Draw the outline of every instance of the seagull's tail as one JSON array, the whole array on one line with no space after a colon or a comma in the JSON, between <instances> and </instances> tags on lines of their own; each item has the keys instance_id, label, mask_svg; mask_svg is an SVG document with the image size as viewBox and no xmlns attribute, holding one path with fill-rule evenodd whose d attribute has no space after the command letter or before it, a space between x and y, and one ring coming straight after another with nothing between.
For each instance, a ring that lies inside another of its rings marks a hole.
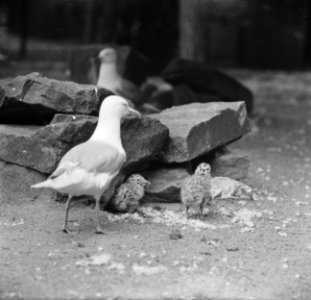
<instances>
[{"instance_id":1,"label":"seagull's tail","mask_svg":"<svg viewBox=\"0 0 311 300\"><path fill-rule=\"evenodd\" d=\"M39 189L40 188L51 188L51 180L47 180L33 185L31 185L31 188Z\"/></svg>"}]
</instances>

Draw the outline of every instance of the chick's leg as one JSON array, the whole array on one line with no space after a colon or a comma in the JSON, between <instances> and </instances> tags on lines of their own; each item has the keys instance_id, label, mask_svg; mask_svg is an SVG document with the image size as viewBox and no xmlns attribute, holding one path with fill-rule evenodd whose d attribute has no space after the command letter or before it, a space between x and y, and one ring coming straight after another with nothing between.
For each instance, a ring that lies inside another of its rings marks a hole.
<instances>
[{"instance_id":1,"label":"chick's leg","mask_svg":"<svg viewBox=\"0 0 311 300\"><path fill-rule=\"evenodd\" d=\"M71 231L69 227L68 226L68 218L70 206L71 201L73 197L72 195L68 195L68 198L66 203L66 207L65 220L64 225L62 230L66 233L70 233Z\"/></svg>"},{"instance_id":2,"label":"chick's leg","mask_svg":"<svg viewBox=\"0 0 311 300\"><path fill-rule=\"evenodd\" d=\"M95 203L96 215L96 229L95 233L98 234L104 234L104 232L101 226L100 225L100 198L101 198L100 196L96 196L95 199L96 205Z\"/></svg>"}]
</instances>

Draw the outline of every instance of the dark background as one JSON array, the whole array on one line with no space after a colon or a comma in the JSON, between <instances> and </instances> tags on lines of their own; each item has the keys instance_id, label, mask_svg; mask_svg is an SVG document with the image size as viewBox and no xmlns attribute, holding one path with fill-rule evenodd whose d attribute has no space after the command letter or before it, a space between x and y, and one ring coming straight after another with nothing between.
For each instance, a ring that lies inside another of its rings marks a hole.
<instances>
[{"instance_id":1,"label":"dark background","mask_svg":"<svg viewBox=\"0 0 311 300\"><path fill-rule=\"evenodd\" d=\"M66 48L72 45L114 43L130 46L146 55L160 68L173 58L179 56L220 66L290 69L306 68L311 61L311 34L310 5L308 0L199 0L189 1L181 0L39 0L0 0L0 52L10 58L47 59L66 60Z\"/></svg>"}]
</instances>

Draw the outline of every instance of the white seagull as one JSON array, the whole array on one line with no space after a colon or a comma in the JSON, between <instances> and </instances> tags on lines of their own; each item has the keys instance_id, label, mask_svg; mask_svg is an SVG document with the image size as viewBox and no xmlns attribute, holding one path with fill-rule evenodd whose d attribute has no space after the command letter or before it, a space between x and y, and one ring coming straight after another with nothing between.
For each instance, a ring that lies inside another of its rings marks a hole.
<instances>
[{"instance_id":1,"label":"white seagull","mask_svg":"<svg viewBox=\"0 0 311 300\"><path fill-rule=\"evenodd\" d=\"M117 69L117 53L115 49L111 48L106 48L101 50L98 56L100 63L99 74L97 82L97 87L101 87L110 90L116 94L126 98L134 102L136 105L140 103L142 99L140 99L141 93L139 89L135 84L128 80L122 77L119 73Z\"/></svg>"},{"instance_id":2,"label":"white seagull","mask_svg":"<svg viewBox=\"0 0 311 300\"><path fill-rule=\"evenodd\" d=\"M139 112L129 106L128 102L122 97L113 95L108 97L102 102L99 114L98 123L92 136L85 142L74 147L65 154L55 171L50 175L46 181L33 185L32 188L50 188L62 193L68 193L68 198L66 205L66 211L63 232L70 232L68 225L68 214L72 197L83 195L89 195L94 197L96 202L96 216L97 220L96 233L103 233L99 220L100 199L102 194L107 190L113 178L118 174L126 159L126 154L122 144L120 135L121 119L127 115L133 115L140 118L141 116Z\"/></svg>"}]
</instances>

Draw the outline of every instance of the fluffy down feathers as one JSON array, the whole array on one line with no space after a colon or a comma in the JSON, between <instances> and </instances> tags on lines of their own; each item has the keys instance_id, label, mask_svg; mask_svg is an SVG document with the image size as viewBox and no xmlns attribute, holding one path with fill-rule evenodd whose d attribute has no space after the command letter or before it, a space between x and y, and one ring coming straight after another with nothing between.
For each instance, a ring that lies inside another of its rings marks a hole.
<instances>
[{"instance_id":1,"label":"fluffy down feathers","mask_svg":"<svg viewBox=\"0 0 311 300\"><path fill-rule=\"evenodd\" d=\"M201 163L197 168L194 174L185 179L181 188L181 202L185 205L186 209L186 214L188 218L189 214L189 208L193 208L195 209L199 208L200 214L202 216L204 207L211 199L211 184L210 165L205 163Z\"/></svg>"},{"instance_id":2,"label":"fluffy down feathers","mask_svg":"<svg viewBox=\"0 0 311 300\"><path fill-rule=\"evenodd\" d=\"M145 190L149 185L149 182L143 178L140 174L134 174L129 176L127 180L118 188L115 195L111 201L110 205L114 211L125 213L126 211L131 213L135 211L139 205L141 200L144 196Z\"/></svg>"}]
</instances>

